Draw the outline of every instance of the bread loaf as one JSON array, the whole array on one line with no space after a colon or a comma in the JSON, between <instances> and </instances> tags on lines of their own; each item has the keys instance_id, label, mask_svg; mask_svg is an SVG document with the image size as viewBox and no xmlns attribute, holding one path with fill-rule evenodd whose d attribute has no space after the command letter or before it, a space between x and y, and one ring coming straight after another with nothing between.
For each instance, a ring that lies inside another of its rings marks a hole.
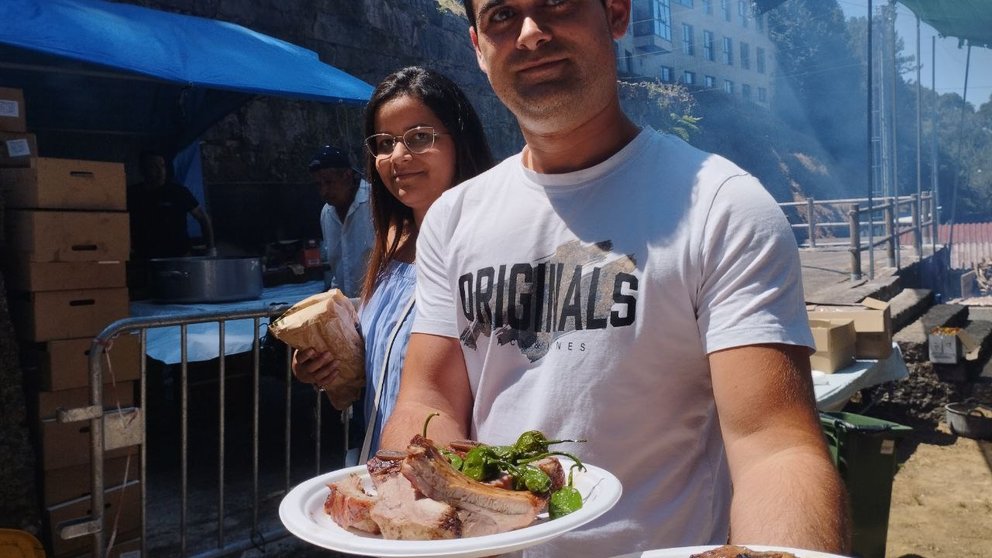
<instances>
[{"instance_id":1,"label":"bread loaf","mask_svg":"<svg viewBox=\"0 0 992 558\"><path fill-rule=\"evenodd\" d=\"M359 398L365 383L364 358L364 342L359 331L359 320L354 305L339 289L332 289L326 292L311 296L294 305L269 325L269 331L277 338L296 350L310 349L330 353L340 362L338 374L327 384L323 386L336 410L343 410Z\"/></svg>"}]
</instances>

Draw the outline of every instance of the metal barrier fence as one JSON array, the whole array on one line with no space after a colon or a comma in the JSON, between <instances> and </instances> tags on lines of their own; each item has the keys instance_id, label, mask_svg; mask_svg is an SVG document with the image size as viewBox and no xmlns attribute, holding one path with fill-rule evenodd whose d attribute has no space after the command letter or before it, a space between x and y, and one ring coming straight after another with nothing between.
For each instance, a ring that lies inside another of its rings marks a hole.
<instances>
[{"instance_id":1,"label":"metal barrier fence","mask_svg":"<svg viewBox=\"0 0 992 558\"><path fill-rule=\"evenodd\" d=\"M260 357L262 320L274 318L289 308L288 303L243 311L177 314L164 317L138 317L122 319L107 326L92 342L89 358L91 406L58 411L58 422L75 422L88 421L91 434L91 516L51 527L63 539L92 536L93 556L104 557L106 550L104 484L104 453L113 449L140 444L141 514L141 534L142 556L148 556L148 476L147 422L142 414L148 407L148 377L147 336L149 329L178 326L181 355L180 369L180 389L179 555L190 556L188 536L189 474L189 372L187 327L194 324L216 323L218 328L218 382L217 509L216 543L213 549L193 555L199 558L224 555L250 548L259 540L274 540L288 534L281 526L266 533L259 532L259 434L261 361ZM228 540L225 531L226 504L225 499L225 415L226 377L225 324L235 320L252 320L254 335L251 352L251 515L250 536L237 540ZM120 335L134 333L140 336L141 357L139 408L126 414L104 409L103 399L105 354L113 339ZM284 488L287 493L291 488L291 426L292 390L291 351L287 351L284 366L285 391L284 444L282 449L285 469ZM316 432L314 452L317 472L321 470L321 397L317 396L314 428ZM348 424L344 423L344 444L346 449Z\"/></svg>"},{"instance_id":2,"label":"metal barrier fence","mask_svg":"<svg viewBox=\"0 0 992 558\"><path fill-rule=\"evenodd\" d=\"M888 267L900 268L899 253L900 239L905 235L912 235L912 242L918 258L922 258L924 251L924 232L932 246L936 241L937 223L935 202L931 192L925 192L920 196L915 195L901 197L859 198L824 200L807 199L803 201L778 203L790 220L793 231L806 231L806 242L800 244L813 249L829 246L846 246L851 255L851 281L862 278L862 251L873 251L876 247L885 245ZM846 216L844 220L820 220L817 215L817 208L830 219ZM874 275L873 263L875 258L869 257L869 277ZM835 236L835 232L845 229L847 237ZM787 208L795 209L791 215ZM867 235L867 242L862 240ZM796 223L797 219L804 221Z\"/></svg>"}]
</instances>

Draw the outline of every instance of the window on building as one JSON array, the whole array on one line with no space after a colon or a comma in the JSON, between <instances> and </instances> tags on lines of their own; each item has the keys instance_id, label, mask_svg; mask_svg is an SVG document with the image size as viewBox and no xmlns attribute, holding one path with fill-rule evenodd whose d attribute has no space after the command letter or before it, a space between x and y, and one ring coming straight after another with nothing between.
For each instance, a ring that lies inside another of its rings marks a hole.
<instances>
[{"instance_id":1,"label":"window on building","mask_svg":"<svg viewBox=\"0 0 992 558\"><path fill-rule=\"evenodd\" d=\"M704 30L703 33L703 38L704 58L709 61L715 61L714 42L714 36L712 32Z\"/></svg>"},{"instance_id":2,"label":"window on building","mask_svg":"<svg viewBox=\"0 0 992 558\"><path fill-rule=\"evenodd\" d=\"M741 89L742 98L747 101L751 100L752 91L751 90L751 86L747 84L742 84Z\"/></svg>"},{"instance_id":3,"label":"window on building","mask_svg":"<svg viewBox=\"0 0 992 558\"><path fill-rule=\"evenodd\" d=\"M682 37L683 53L687 55L694 55L694 30L692 25L682 23Z\"/></svg>"},{"instance_id":4,"label":"window on building","mask_svg":"<svg viewBox=\"0 0 992 558\"><path fill-rule=\"evenodd\" d=\"M692 8L693 6L693 0L678 0L678 3L684 6L686 6Z\"/></svg>"},{"instance_id":5,"label":"window on building","mask_svg":"<svg viewBox=\"0 0 992 558\"><path fill-rule=\"evenodd\" d=\"M702 3L704 7L705 14L710 15L714 14L713 13L713 9L712 0L702 0Z\"/></svg>"},{"instance_id":6,"label":"window on building","mask_svg":"<svg viewBox=\"0 0 992 558\"><path fill-rule=\"evenodd\" d=\"M722 53L723 57L723 63L727 65L733 65L733 58L732 39L728 37L723 37L723 49Z\"/></svg>"},{"instance_id":7,"label":"window on building","mask_svg":"<svg viewBox=\"0 0 992 558\"><path fill-rule=\"evenodd\" d=\"M756 50L756 69L758 73L764 74L766 69L765 64L765 50L759 46Z\"/></svg>"},{"instance_id":8,"label":"window on building","mask_svg":"<svg viewBox=\"0 0 992 558\"><path fill-rule=\"evenodd\" d=\"M704 78L705 87L708 89L714 89L716 86L716 78L713 76L705 75Z\"/></svg>"},{"instance_id":9,"label":"window on building","mask_svg":"<svg viewBox=\"0 0 992 558\"><path fill-rule=\"evenodd\" d=\"M756 23L756 27L759 32L764 32L764 14L754 14L754 18Z\"/></svg>"},{"instance_id":10,"label":"window on building","mask_svg":"<svg viewBox=\"0 0 992 558\"><path fill-rule=\"evenodd\" d=\"M640 37L653 35L671 42L671 17L670 0L644 0L644 4L638 4L638 6L646 6L647 10L637 9L637 15L633 22L633 33L635 37Z\"/></svg>"},{"instance_id":11,"label":"window on building","mask_svg":"<svg viewBox=\"0 0 992 558\"><path fill-rule=\"evenodd\" d=\"M725 21L731 21L731 15L730 0L720 0L721 6L721 10L723 14Z\"/></svg>"},{"instance_id":12,"label":"window on building","mask_svg":"<svg viewBox=\"0 0 992 558\"><path fill-rule=\"evenodd\" d=\"M758 101L763 103L767 102L767 91L766 89L762 87L758 87L757 89L757 93Z\"/></svg>"},{"instance_id":13,"label":"window on building","mask_svg":"<svg viewBox=\"0 0 992 558\"><path fill-rule=\"evenodd\" d=\"M750 53L749 44L744 42L739 43L740 61L740 65L742 69L751 69L750 57Z\"/></svg>"},{"instance_id":14,"label":"window on building","mask_svg":"<svg viewBox=\"0 0 992 558\"><path fill-rule=\"evenodd\" d=\"M728 94L732 95L734 92L734 82L730 80L724 80L724 91Z\"/></svg>"},{"instance_id":15,"label":"window on building","mask_svg":"<svg viewBox=\"0 0 992 558\"><path fill-rule=\"evenodd\" d=\"M674 80L673 75L674 71L672 67L666 66L661 66L659 74L661 81L668 83L672 83Z\"/></svg>"},{"instance_id":16,"label":"window on building","mask_svg":"<svg viewBox=\"0 0 992 558\"><path fill-rule=\"evenodd\" d=\"M739 18L743 27L748 27L749 11L749 6L750 4L748 0L738 0L738 12Z\"/></svg>"},{"instance_id":17,"label":"window on building","mask_svg":"<svg viewBox=\"0 0 992 558\"><path fill-rule=\"evenodd\" d=\"M689 71L683 71L683 83L686 85L694 85L696 82L695 72Z\"/></svg>"}]
</instances>

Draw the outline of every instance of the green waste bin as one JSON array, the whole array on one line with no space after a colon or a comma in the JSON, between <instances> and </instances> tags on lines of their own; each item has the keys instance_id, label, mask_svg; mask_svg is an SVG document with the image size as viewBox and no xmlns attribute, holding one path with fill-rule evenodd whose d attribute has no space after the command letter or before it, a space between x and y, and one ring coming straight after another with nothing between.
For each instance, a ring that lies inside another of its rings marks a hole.
<instances>
[{"instance_id":1,"label":"green waste bin","mask_svg":"<svg viewBox=\"0 0 992 558\"><path fill-rule=\"evenodd\" d=\"M846 412L820 412L820 419L833 459L848 490L851 512L852 536L852 556L863 558L884 558L885 553L892 483L897 466L895 451L897 442L913 429L896 423Z\"/></svg>"}]
</instances>

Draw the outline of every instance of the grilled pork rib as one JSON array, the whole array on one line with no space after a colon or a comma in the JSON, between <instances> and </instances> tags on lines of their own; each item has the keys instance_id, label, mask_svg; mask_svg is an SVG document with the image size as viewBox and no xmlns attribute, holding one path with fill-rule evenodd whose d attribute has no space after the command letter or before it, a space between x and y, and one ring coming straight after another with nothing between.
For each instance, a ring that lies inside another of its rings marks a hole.
<instances>
[{"instance_id":1,"label":"grilled pork rib","mask_svg":"<svg viewBox=\"0 0 992 558\"><path fill-rule=\"evenodd\" d=\"M473 480L456 470L432 443L421 436L415 436L407 450L407 457L403 462L401 472L415 488L428 498L449 504L457 509L462 520L462 536L475 536L505 532L530 525L546 505L546 499L527 491L515 491L498 488Z\"/></svg>"},{"instance_id":2,"label":"grilled pork rib","mask_svg":"<svg viewBox=\"0 0 992 558\"><path fill-rule=\"evenodd\" d=\"M794 554L788 552L778 551L755 551L742 546L732 545L726 545L700 553L691 555L690 558L797 558Z\"/></svg>"},{"instance_id":3,"label":"grilled pork rib","mask_svg":"<svg viewBox=\"0 0 992 558\"><path fill-rule=\"evenodd\" d=\"M378 497L370 512L370 517L380 527L384 539L415 540L432 540L457 538L462 535L461 521L456 510L450 505L427 498L419 498L417 492L408 480L400 474L384 480L378 488Z\"/></svg>"},{"instance_id":4,"label":"grilled pork rib","mask_svg":"<svg viewBox=\"0 0 992 558\"><path fill-rule=\"evenodd\" d=\"M364 490L361 479L358 475L353 474L338 482L329 484L330 493L324 502L324 510L339 525L345 528L351 528L375 534L381 533L379 527L370 517L370 512L377 498L368 494Z\"/></svg>"}]
</instances>

